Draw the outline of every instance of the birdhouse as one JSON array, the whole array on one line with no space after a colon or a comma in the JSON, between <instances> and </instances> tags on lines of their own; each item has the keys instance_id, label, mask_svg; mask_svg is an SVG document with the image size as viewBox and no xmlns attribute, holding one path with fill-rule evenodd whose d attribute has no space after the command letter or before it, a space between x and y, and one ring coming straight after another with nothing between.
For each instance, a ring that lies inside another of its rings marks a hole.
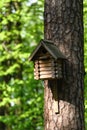
<instances>
[{"instance_id":1,"label":"birdhouse","mask_svg":"<svg viewBox=\"0 0 87 130\"><path fill-rule=\"evenodd\" d=\"M34 63L34 78L38 80L39 79L58 79L63 78L63 62L65 58L58 48L56 47L52 41L46 40L41 40L39 44L35 49L31 55L30 57L30 61L33 61Z\"/></svg>"}]
</instances>

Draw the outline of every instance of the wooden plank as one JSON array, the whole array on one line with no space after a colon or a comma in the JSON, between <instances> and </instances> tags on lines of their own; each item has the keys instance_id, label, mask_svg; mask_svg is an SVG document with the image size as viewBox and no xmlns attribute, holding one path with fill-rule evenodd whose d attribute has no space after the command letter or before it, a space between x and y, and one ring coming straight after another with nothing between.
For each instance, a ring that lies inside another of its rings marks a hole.
<instances>
[{"instance_id":1,"label":"wooden plank","mask_svg":"<svg viewBox=\"0 0 87 130\"><path fill-rule=\"evenodd\" d=\"M38 69L34 68L34 73L42 73L40 72L47 73L53 73L51 72L58 73L62 73L61 69L59 70L52 67L46 67L48 68L44 67L46 68L42 67L44 68L40 68Z\"/></svg>"},{"instance_id":2,"label":"wooden plank","mask_svg":"<svg viewBox=\"0 0 87 130\"><path fill-rule=\"evenodd\" d=\"M34 72L39 72L40 71L39 68L34 68Z\"/></svg>"},{"instance_id":3,"label":"wooden plank","mask_svg":"<svg viewBox=\"0 0 87 130\"><path fill-rule=\"evenodd\" d=\"M47 55L43 56L45 55L41 56L40 55L39 59L45 59L50 58L49 54L47 57Z\"/></svg>"},{"instance_id":4,"label":"wooden plank","mask_svg":"<svg viewBox=\"0 0 87 130\"><path fill-rule=\"evenodd\" d=\"M42 67L41 66L40 71L52 71L53 70L54 72L55 68L53 67Z\"/></svg>"},{"instance_id":5,"label":"wooden plank","mask_svg":"<svg viewBox=\"0 0 87 130\"><path fill-rule=\"evenodd\" d=\"M47 67L43 68L40 68L40 72L44 72L45 70L46 73L51 72L55 72L55 68L49 67L45 68Z\"/></svg>"},{"instance_id":6,"label":"wooden plank","mask_svg":"<svg viewBox=\"0 0 87 130\"><path fill-rule=\"evenodd\" d=\"M35 76L39 76L39 73L34 73Z\"/></svg>"},{"instance_id":7,"label":"wooden plank","mask_svg":"<svg viewBox=\"0 0 87 130\"><path fill-rule=\"evenodd\" d=\"M46 68L51 67L51 64L40 64L40 66L38 67L42 68Z\"/></svg>"},{"instance_id":8,"label":"wooden plank","mask_svg":"<svg viewBox=\"0 0 87 130\"><path fill-rule=\"evenodd\" d=\"M34 68L34 72L39 72L40 71L39 68Z\"/></svg>"},{"instance_id":9,"label":"wooden plank","mask_svg":"<svg viewBox=\"0 0 87 130\"><path fill-rule=\"evenodd\" d=\"M43 63L50 62L54 63L54 60L48 59L44 60L39 60L38 63Z\"/></svg>"},{"instance_id":10,"label":"wooden plank","mask_svg":"<svg viewBox=\"0 0 87 130\"><path fill-rule=\"evenodd\" d=\"M39 76L41 74L35 73L34 72L34 76Z\"/></svg>"},{"instance_id":11,"label":"wooden plank","mask_svg":"<svg viewBox=\"0 0 87 130\"><path fill-rule=\"evenodd\" d=\"M46 71L48 70L51 71L49 70L53 71L51 70L56 71L54 70L58 71L62 71L62 68L59 68L55 66L51 66L47 65L49 66L40 65L42 66L38 69L41 71L47 70Z\"/></svg>"},{"instance_id":12,"label":"wooden plank","mask_svg":"<svg viewBox=\"0 0 87 130\"><path fill-rule=\"evenodd\" d=\"M40 79L50 79L48 78L52 79L55 78L55 75L40 75Z\"/></svg>"},{"instance_id":13,"label":"wooden plank","mask_svg":"<svg viewBox=\"0 0 87 130\"><path fill-rule=\"evenodd\" d=\"M34 71L34 73L39 74L41 72L38 71Z\"/></svg>"},{"instance_id":14,"label":"wooden plank","mask_svg":"<svg viewBox=\"0 0 87 130\"><path fill-rule=\"evenodd\" d=\"M40 78L38 76L34 76L34 79L39 80Z\"/></svg>"},{"instance_id":15,"label":"wooden plank","mask_svg":"<svg viewBox=\"0 0 87 130\"><path fill-rule=\"evenodd\" d=\"M34 75L34 79L38 79L36 80L41 79L51 79L58 78L62 78L62 75L40 75L40 76L38 75Z\"/></svg>"},{"instance_id":16,"label":"wooden plank","mask_svg":"<svg viewBox=\"0 0 87 130\"><path fill-rule=\"evenodd\" d=\"M35 64L34 67L37 68L40 66L37 64Z\"/></svg>"},{"instance_id":17,"label":"wooden plank","mask_svg":"<svg viewBox=\"0 0 87 130\"><path fill-rule=\"evenodd\" d=\"M46 64L56 64L53 62L49 61L47 62L48 61L39 63L39 65Z\"/></svg>"},{"instance_id":18,"label":"wooden plank","mask_svg":"<svg viewBox=\"0 0 87 130\"><path fill-rule=\"evenodd\" d=\"M34 71L34 75L39 75L41 73L35 72Z\"/></svg>"},{"instance_id":19,"label":"wooden plank","mask_svg":"<svg viewBox=\"0 0 87 130\"><path fill-rule=\"evenodd\" d=\"M35 63L48 63L49 62L54 63L60 65L62 64L60 63L59 63L52 59L48 59L44 60L37 60L39 61Z\"/></svg>"},{"instance_id":20,"label":"wooden plank","mask_svg":"<svg viewBox=\"0 0 87 130\"><path fill-rule=\"evenodd\" d=\"M33 63L36 65L37 65L40 63L38 62Z\"/></svg>"},{"instance_id":21,"label":"wooden plank","mask_svg":"<svg viewBox=\"0 0 87 130\"><path fill-rule=\"evenodd\" d=\"M39 74L41 72L38 70L34 70L34 73Z\"/></svg>"},{"instance_id":22,"label":"wooden plank","mask_svg":"<svg viewBox=\"0 0 87 130\"><path fill-rule=\"evenodd\" d=\"M39 67L35 67L34 65L34 71L38 70Z\"/></svg>"},{"instance_id":23,"label":"wooden plank","mask_svg":"<svg viewBox=\"0 0 87 130\"><path fill-rule=\"evenodd\" d=\"M50 59L51 57L52 56L48 53L44 54L42 53L44 52L40 53L38 59L43 59L41 60L46 59Z\"/></svg>"},{"instance_id":24,"label":"wooden plank","mask_svg":"<svg viewBox=\"0 0 87 130\"><path fill-rule=\"evenodd\" d=\"M57 65L54 63L49 62L49 63L36 64L34 66L35 68L42 67L50 66L51 67L52 66L53 67Z\"/></svg>"},{"instance_id":25,"label":"wooden plank","mask_svg":"<svg viewBox=\"0 0 87 130\"><path fill-rule=\"evenodd\" d=\"M40 75L40 76L35 74L34 77L34 79L38 79L36 80L41 79L51 79L58 78L62 78L62 75L57 75L49 74L51 75L48 74L44 75L46 74L42 75L44 74Z\"/></svg>"},{"instance_id":26,"label":"wooden plank","mask_svg":"<svg viewBox=\"0 0 87 130\"><path fill-rule=\"evenodd\" d=\"M48 73L46 74L40 73L40 77L41 75L45 76L43 75L48 76L55 76L55 74L53 73Z\"/></svg>"},{"instance_id":27,"label":"wooden plank","mask_svg":"<svg viewBox=\"0 0 87 130\"><path fill-rule=\"evenodd\" d=\"M40 75L44 74L42 75L46 74L44 75L48 74L46 75L55 74L55 71L40 71Z\"/></svg>"},{"instance_id":28,"label":"wooden plank","mask_svg":"<svg viewBox=\"0 0 87 130\"><path fill-rule=\"evenodd\" d=\"M47 60L39 60L39 63L50 63L48 62L53 63L54 63L54 60L50 59L45 59Z\"/></svg>"},{"instance_id":29,"label":"wooden plank","mask_svg":"<svg viewBox=\"0 0 87 130\"><path fill-rule=\"evenodd\" d=\"M56 65L53 63L49 63L45 64L40 64L39 66L43 68L44 67L54 67Z\"/></svg>"},{"instance_id":30,"label":"wooden plank","mask_svg":"<svg viewBox=\"0 0 87 130\"><path fill-rule=\"evenodd\" d=\"M40 68L40 70L38 70L34 69L34 73L38 74L41 73L45 73L46 74L51 73L58 74L62 74L62 72L58 70L56 70L49 68Z\"/></svg>"},{"instance_id":31,"label":"wooden plank","mask_svg":"<svg viewBox=\"0 0 87 130\"><path fill-rule=\"evenodd\" d=\"M51 66L55 66L59 68L60 67L62 67L62 65L50 60L42 60L44 61L41 60L37 62L35 62L35 67L41 65L50 64Z\"/></svg>"}]
</instances>

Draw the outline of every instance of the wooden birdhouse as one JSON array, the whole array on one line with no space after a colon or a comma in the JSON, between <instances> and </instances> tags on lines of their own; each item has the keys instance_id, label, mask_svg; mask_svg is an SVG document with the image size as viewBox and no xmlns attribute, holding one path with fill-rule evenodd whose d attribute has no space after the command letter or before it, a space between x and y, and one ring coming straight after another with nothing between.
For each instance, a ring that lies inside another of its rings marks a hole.
<instances>
[{"instance_id":1,"label":"wooden birdhouse","mask_svg":"<svg viewBox=\"0 0 87 130\"><path fill-rule=\"evenodd\" d=\"M59 50L53 43L52 41L46 40L41 40L39 44L33 52L30 57L30 61L33 61L34 63L34 78L38 80L39 79L59 79L63 77L63 62L65 58L61 52Z\"/></svg>"}]
</instances>

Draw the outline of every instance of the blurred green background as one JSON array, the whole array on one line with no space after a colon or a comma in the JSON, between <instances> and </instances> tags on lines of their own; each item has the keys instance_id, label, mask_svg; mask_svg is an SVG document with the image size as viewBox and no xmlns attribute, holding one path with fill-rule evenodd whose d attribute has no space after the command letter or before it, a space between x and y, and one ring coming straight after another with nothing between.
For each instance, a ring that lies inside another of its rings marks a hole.
<instances>
[{"instance_id":1,"label":"blurred green background","mask_svg":"<svg viewBox=\"0 0 87 130\"><path fill-rule=\"evenodd\" d=\"M43 118L43 103L44 99L43 92L43 82L34 80L33 71L33 63L29 62L29 57L32 51L43 36L44 28L43 18L44 4L44 0L1 0L0 3L0 130L6 126L6 130L43 130L44 123ZM84 1L84 44L85 42L84 51L84 60L85 68L86 74L87 72L87 1L85 0ZM87 86L87 74L85 76L85 118L86 130L87 130Z\"/></svg>"}]
</instances>

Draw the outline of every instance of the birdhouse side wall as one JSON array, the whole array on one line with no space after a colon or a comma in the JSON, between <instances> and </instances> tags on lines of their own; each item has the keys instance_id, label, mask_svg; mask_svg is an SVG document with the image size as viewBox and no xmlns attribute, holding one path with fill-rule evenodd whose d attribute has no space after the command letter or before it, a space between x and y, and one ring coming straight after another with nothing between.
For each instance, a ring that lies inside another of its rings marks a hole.
<instances>
[{"instance_id":1,"label":"birdhouse side wall","mask_svg":"<svg viewBox=\"0 0 87 130\"><path fill-rule=\"evenodd\" d=\"M53 59L44 59L46 60L38 59L40 60L36 60L34 66L34 78L38 80L39 79L57 79L62 78L62 61L61 60L57 60L57 61Z\"/></svg>"}]
</instances>

